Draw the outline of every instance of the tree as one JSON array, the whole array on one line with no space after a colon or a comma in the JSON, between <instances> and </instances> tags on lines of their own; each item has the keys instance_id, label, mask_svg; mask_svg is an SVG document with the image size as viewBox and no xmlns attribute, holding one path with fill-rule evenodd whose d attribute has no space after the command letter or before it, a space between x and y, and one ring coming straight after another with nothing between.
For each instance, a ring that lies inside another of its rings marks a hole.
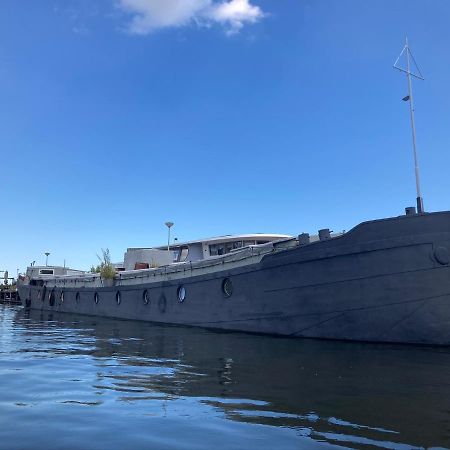
<instances>
[{"instance_id":1,"label":"tree","mask_svg":"<svg viewBox=\"0 0 450 450\"><path fill-rule=\"evenodd\" d=\"M105 279L114 279L116 271L112 263L109 249L101 249L102 253L102 257L97 254L100 264L96 266L91 266L90 273L100 273L100 276Z\"/></svg>"}]
</instances>

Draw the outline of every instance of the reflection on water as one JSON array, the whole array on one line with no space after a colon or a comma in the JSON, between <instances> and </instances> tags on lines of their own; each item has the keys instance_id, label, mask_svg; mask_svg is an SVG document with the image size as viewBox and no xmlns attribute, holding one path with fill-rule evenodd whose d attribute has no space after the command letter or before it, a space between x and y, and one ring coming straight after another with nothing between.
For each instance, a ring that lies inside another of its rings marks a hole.
<instances>
[{"instance_id":1,"label":"reflection on water","mask_svg":"<svg viewBox=\"0 0 450 450\"><path fill-rule=\"evenodd\" d=\"M124 321L26 311L19 308L0 307L0 418L0 447L7 449L41 448L56 449L108 449L123 448L188 449L247 449L383 448L402 449L437 447L450 447L450 348L376 345L278 338Z\"/></svg>"}]
</instances>

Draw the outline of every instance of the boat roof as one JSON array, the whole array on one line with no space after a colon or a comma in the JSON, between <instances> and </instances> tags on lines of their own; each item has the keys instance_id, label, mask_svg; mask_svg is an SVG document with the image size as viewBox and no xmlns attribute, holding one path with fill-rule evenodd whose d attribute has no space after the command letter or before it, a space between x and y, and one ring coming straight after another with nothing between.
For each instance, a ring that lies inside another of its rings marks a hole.
<instances>
[{"instance_id":1,"label":"boat roof","mask_svg":"<svg viewBox=\"0 0 450 450\"><path fill-rule=\"evenodd\" d=\"M76 269L75 269L65 266L49 265L45 266L47 265L40 266L42 265L34 265L32 266L28 266L27 269L40 269L38 270L47 269L59 269L74 272L81 272L81 273L85 272L84 270Z\"/></svg>"},{"instance_id":2,"label":"boat roof","mask_svg":"<svg viewBox=\"0 0 450 450\"><path fill-rule=\"evenodd\" d=\"M276 234L256 233L254 234L249 234L227 235L220 236L207 238L203 239L172 243L170 246L171 248L175 248L183 246L187 246L195 244L212 244L218 242L226 242L244 240L263 240L274 241L294 238L292 236L283 234ZM128 251L132 250L155 249L167 249L167 245L163 246L151 247L137 247L127 248Z\"/></svg>"}]
</instances>

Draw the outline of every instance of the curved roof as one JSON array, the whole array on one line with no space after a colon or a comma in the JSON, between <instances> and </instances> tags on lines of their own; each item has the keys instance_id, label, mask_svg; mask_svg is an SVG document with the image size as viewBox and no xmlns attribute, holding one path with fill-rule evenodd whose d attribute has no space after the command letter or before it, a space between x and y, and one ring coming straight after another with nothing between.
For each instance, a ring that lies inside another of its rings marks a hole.
<instances>
[{"instance_id":1,"label":"curved roof","mask_svg":"<svg viewBox=\"0 0 450 450\"><path fill-rule=\"evenodd\" d=\"M245 240L264 240L269 242L273 241L277 241L287 239L292 239L293 237L289 235L281 234L276 234L257 233L253 234L249 234L227 235L208 238L196 240L181 242L172 243L170 246L171 248L175 248L183 246L188 246L194 244L199 244L203 243L207 244L211 244L219 242L225 242ZM136 247L132 248L128 248L128 250L132 250L150 248L150 247ZM167 249L167 245L164 246L152 247L158 249Z\"/></svg>"}]
</instances>

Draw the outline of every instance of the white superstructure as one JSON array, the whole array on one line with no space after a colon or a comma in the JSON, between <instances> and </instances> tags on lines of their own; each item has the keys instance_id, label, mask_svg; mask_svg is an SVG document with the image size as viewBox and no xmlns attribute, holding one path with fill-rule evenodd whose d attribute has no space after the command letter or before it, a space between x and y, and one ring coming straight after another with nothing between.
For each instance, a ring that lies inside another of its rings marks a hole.
<instances>
[{"instance_id":1,"label":"white superstructure","mask_svg":"<svg viewBox=\"0 0 450 450\"><path fill-rule=\"evenodd\" d=\"M225 255L234 251L247 247L269 243L293 238L289 235L277 234L253 234L229 235L216 237L173 244L171 244L168 251L166 246L153 248L128 248L124 258L125 264L125 270L141 269L167 265L176 262L194 262L206 259L211 257Z\"/></svg>"}]
</instances>

